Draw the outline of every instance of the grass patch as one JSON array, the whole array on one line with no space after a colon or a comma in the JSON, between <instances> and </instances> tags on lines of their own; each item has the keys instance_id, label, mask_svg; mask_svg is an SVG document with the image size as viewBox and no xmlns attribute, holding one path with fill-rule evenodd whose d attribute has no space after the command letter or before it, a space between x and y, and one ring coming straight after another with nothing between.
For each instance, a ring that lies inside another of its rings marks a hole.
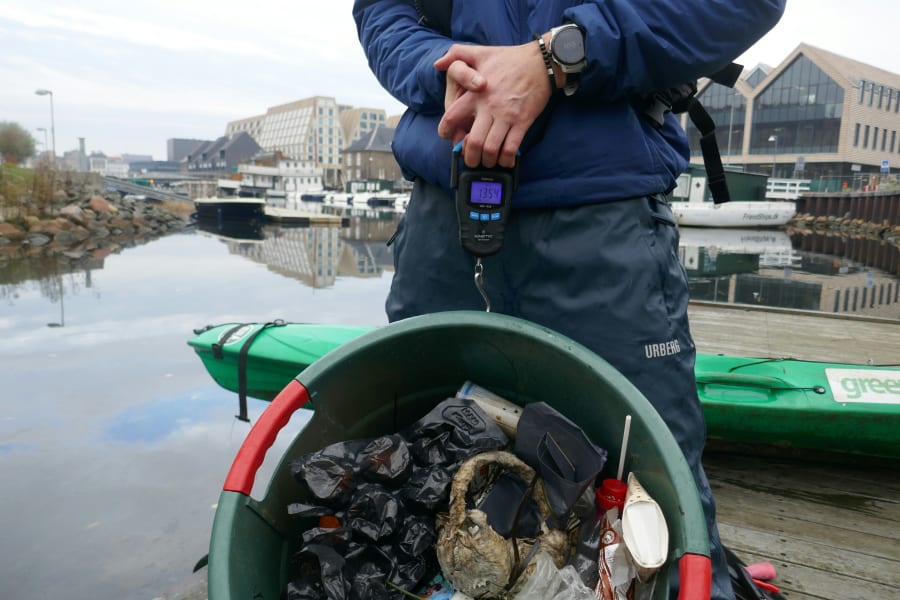
<instances>
[{"instance_id":1,"label":"grass patch","mask_svg":"<svg viewBox=\"0 0 900 600\"><path fill-rule=\"evenodd\" d=\"M19 203L23 196L30 195L33 186L34 178L34 171L31 169L27 169L11 164L0 164L0 194L3 198L3 202L7 204Z\"/></svg>"}]
</instances>

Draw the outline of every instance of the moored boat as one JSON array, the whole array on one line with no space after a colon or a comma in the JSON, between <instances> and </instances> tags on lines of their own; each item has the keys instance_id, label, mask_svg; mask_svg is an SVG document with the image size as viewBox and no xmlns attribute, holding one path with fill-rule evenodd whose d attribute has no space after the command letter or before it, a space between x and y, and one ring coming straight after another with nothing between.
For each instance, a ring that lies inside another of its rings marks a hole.
<instances>
[{"instance_id":1,"label":"moored boat","mask_svg":"<svg viewBox=\"0 0 900 600\"><path fill-rule=\"evenodd\" d=\"M731 443L762 444L766 446L894 458L900 458L900 365L873 366L780 359L698 354L696 366L697 384L711 439ZM375 328L361 326L290 323L273 326L261 323L241 324L232 323L207 329L189 341L216 382L228 389L240 393L240 377L245 378L245 394L265 400L272 400L290 380L324 354ZM239 364L243 353L245 365Z\"/></svg>"},{"instance_id":2,"label":"moored boat","mask_svg":"<svg viewBox=\"0 0 900 600\"><path fill-rule=\"evenodd\" d=\"M226 221L263 222L265 218L265 200L261 198L247 197L207 197L194 199L197 220L210 220L219 222Z\"/></svg>"},{"instance_id":3,"label":"moored boat","mask_svg":"<svg viewBox=\"0 0 900 600\"><path fill-rule=\"evenodd\" d=\"M779 227L788 223L796 214L796 203L791 200L767 200L765 196L768 177L764 175L726 170L725 175L732 200L721 204L715 204L712 198L705 172L701 167L692 166L678 178L678 184L671 197L671 208L679 225L690 227L727 227L758 228Z\"/></svg>"}]
</instances>

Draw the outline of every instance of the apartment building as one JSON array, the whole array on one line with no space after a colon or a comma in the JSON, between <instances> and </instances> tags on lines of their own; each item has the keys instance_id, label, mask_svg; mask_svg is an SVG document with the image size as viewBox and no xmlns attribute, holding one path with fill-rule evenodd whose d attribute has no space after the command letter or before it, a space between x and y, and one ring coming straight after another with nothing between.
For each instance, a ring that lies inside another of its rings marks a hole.
<instances>
[{"instance_id":1,"label":"apartment building","mask_svg":"<svg viewBox=\"0 0 900 600\"><path fill-rule=\"evenodd\" d=\"M253 137L265 152L280 151L286 156L312 165L320 171L324 187L340 187L343 181L341 158L341 150L385 121L385 112L381 109L355 108L337 103L333 97L317 96L267 108L266 113L229 122L226 127L226 137L243 131Z\"/></svg>"}]
</instances>

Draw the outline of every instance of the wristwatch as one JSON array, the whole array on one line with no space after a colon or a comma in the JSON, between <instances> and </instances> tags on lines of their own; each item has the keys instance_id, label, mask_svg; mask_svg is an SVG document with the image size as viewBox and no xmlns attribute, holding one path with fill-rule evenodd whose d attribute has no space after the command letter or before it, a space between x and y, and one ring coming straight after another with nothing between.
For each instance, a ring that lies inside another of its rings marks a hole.
<instances>
[{"instance_id":1,"label":"wristwatch","mask_svg":"<svg viewBox=\"0 0 900 600\"><path fill-rule=\"evenodd\" d=\"M561 69L566 76L566 82L563 89L566 96L572 95L578 89L580 76L586 65L584 35L580 27L574 23L570 23L550 29L549 52L553 60Z\"/></svg>"}]
</instances>

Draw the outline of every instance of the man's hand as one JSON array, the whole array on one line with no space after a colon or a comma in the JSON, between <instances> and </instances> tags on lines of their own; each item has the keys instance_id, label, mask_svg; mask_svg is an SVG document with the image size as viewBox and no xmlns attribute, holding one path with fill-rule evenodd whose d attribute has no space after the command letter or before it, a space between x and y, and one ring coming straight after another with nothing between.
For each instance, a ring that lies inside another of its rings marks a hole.
<instances>
[{"instance_id":1,"label":"man's hand","mask_svg":"<svg viewBox=\"0 0 900 600\"><path fill-rule=\"evenodd\" d=\"M518 46L485 46L455 45L435 63L435 68L447 72L447 94L445 98L445 114L438 127L438 135L456 142L465 137L463 156L467 166L474 167L480 164L490 168L497 164L509 168L514 166L519 147L528 129L549 101L552 91L539 47L535 42Z\"/></svg>"}]
</instances>

